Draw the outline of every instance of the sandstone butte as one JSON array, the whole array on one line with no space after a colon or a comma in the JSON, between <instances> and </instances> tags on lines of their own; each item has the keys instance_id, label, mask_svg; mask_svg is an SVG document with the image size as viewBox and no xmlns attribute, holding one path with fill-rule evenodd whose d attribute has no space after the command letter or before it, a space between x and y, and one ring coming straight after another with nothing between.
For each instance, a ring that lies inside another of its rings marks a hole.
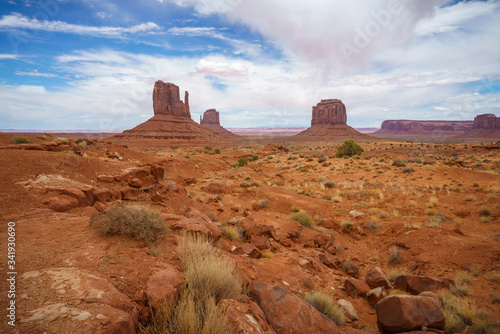
<instances>
[{"instance_id":1,"label":"sandstone butte","mask_svg":"<svg viewBox=\"0 0 500 334\"><path fill-rule=\"evenodd\" d=\"M456 136L464 133L472 129L473 121L430 121L408 120L385 120L382 124L380 130L370 135L378 137L430 137L428 136L451 137Z\"/></svg>"},{"instance_id":2,"label":"sandstone butte","mask_svg":"<svg viewBox=\"0 0 500 334\"><path fill-rule=\"evenodd\" d=\"M144 146L167 147L173 144L180 145L201 145L208 144L227 143L228 139L217 134L207 128L200 125L191 119L189 104L189 94L186 90L184 102L180 98L179 87L172 83L165 83L159 80L155 83L153 91L153 104L154 116L145 122L130 130L127 130L110 138L111 140L121 142L133 146Z\"/></svg>"},{"instance_id":3,"label":"sandstone butte","mask_svg":"<svg viewBox=\"0 0 500 334\"><path fill-rule=\"evenodd\" d=\"M216 111L216 109L209 109L204 112L203 116L200 116L200 125L205 127L222 136L235 138L240 137L229 131L220 125L220 121L219 112Z\"/></svg>"},{"instance_id":4,"label":"sandstone butte","mask_svg":"<svg viewBox=\"0 0 500 334\"><path fill-rule=\"evenodd\" d=\"M310 140L330 140L338 138L368 138L367 136L359 132L347 125L347 117L346 108L342 101L337 99L327 99L320 102L312 108L312 114L311 127L296 135L301 138L305 137Z\"/></svg>"},{"instance_id":5,"label":"sandstone butte","mask_svg":"<svg viewBox=\"0 0 500 334\"><path fill-rule=\"evenodd\" d=\"M472 129L463 134L460 138L492 139L500 140L500 117L498 117L493 114L483 114L475 117L473 122Z\"/></svg>"}]
</instances>

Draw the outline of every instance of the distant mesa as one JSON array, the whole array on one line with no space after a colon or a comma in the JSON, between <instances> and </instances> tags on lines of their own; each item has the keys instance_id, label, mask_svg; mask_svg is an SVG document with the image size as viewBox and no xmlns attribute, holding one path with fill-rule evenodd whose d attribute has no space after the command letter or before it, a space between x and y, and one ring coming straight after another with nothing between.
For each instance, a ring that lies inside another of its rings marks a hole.
<instances>
[{"instance_id":1,"label":"distant mesa","mask_svg":"<svg viewBox=\"0 0 500 334\"><path fill-rule=\"evenodd\" d=\"M330 140L338 138L367 138L367 136L359 132L347 125L347 114L345 105L338 99L324 99L315 106L312 107L312 114L311 127L300 133L296 136L305 137L311 140Z\"/></svg>"},{"instance_id":2,"label":"distant mesa","mask_svg":"<svg viewBox=\"0 0 500 334\"><path fill-rule=\"evenodd\" d=\"M500 140L500 118L493 114L483 114L475 117L471 130L467 132L460 136L461 138L474 139L485 139Z\"/></svg>"},{"instance_id":3,"label":"distant mesa","mask_svg":"<svg viewBox=\"0 0 500 334\"><path fill-rule=\"evenodd\" d=\"M372 136L381 137L389 137L387 138L396 137L425 137L429 136L452 137L462 134L472 129L473 123L472 121L430 121L408 120L384 120L380 130L371 134Z\"/></svg>"},{"instance_id":4,"label":"distant mesa","mask_svg":"<svg viewBox=\"0 0 500 334\"><path fill-rule=\"evenodd\" d=\"M200 116L200 124L205 127L222 136L230 137L235 138L240 137L235 134L222 127L220 124L219 112L216 111L216 109L209 109L205 111L204 116Z\"/></svg>"},{"instance_id":5,"label":"distant mesa","mask_svg":"<svg viewBox=\"0 0 500 334\"><path fill-rule=\"evenodd\" d=\"M166 147L175 144L203 145L206 144L227 143L227 139L200 125L191 119L189 104L189 95L186 90L184 102L180 100L179 87L172 83L165 83L161 81L157 81L154 86L153 93L153 104L154 116L145 122L130 130L127 130L110 138L133 146L141 146Z\"/></svg>"}]
</instances>

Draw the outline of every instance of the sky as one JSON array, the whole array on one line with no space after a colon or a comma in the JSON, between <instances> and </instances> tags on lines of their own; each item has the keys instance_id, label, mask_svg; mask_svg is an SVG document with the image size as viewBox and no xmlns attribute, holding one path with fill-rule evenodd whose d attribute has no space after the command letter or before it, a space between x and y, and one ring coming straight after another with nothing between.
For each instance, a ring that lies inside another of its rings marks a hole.
<instances>
[{"instance_id":1,"label":"sky","mask_svg":"<svg viewBox=\"0 0 500 334\"><path fill-rule=\"evenodd\" d=\"M378 127L386 119L442 120L472 120L477 114L492 113L500 117L500 0L472 1L440 0L82 0L0 0L0 129L71 130L89 129L101 131L132 128L153 116L152 92L155 81L171 82L180 87L181 99L188 90L192 117L196 122L205 110L215 107L220 113L221 125L234 128L257 127L306 127L310 125L312 109L321 99L340 98L347 107L347 123L354 127Z\"/></svg>"}]
</instances>

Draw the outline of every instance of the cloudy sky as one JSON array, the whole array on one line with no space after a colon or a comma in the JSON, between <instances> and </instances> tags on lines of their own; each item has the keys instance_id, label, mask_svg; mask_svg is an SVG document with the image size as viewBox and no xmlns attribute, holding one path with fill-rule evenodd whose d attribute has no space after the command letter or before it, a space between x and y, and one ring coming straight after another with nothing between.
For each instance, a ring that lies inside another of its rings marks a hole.
<instances>
[{"instance_id":1,"label":"cloudy sky","mask_svg":"<svg viewBox=\"0 0 500 334\"><path fill-rule=\"evenodd\" d=\"M2 0L0 4L0 129L89 129L100 130L132 128L152 116L152 88L156 80L176 83L182 91L189 90L192 117L197 121L205 109L214 108L221 112L221 125L228 127L310 126L312 106L322 99L339 98L346 104L349 125L356 127L378 127L384 119L415 119L472 120L476 114L493 113L500 117L500 0L474 1L418 0L78 0Z\"/></svg>"}]
</instances>

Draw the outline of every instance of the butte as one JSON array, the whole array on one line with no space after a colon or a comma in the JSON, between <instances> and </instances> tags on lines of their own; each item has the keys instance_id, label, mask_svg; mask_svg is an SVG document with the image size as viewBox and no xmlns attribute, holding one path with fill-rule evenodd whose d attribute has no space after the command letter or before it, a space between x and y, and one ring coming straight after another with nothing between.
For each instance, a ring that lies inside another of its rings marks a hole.
<instances>
[{"instance_id":1,"label":"butte","mask_svg":"<svg viewBox=\"0 0 500 334\"><path fill-rule=\"evenodd\" d=\"M322 100L317 105L312 107L312 114L311 127L303 131L295 136L310 140L328 140L352 138L367 138L369 137L359 132L347 125L347 117L346 108L342 101L337 99L328 99Z\"/></svg>"},{"instance_id":2,"label":"butte","mask_svg":"<svg viewBox=\"0 0 500 334\"><path fill-rule=\"evenodd\" d=\"M190 145L223 144L228 142L228 137L223 137L200 125L191 119L189 104L189 95L186 90L184 102L180 100L179 87L172 83L165 83L159 80L155 83L153 91L153 104L154 116L145 122L140 124L131 130L127 130L110 138L113 140L133 146L164 147L176 144L185 146Z\"/></svg>"},{"instance_id":3,"label":"butte","mask_svg":"<svg viewBox=\"0 0 500 334\"><path fill-rule=\"evenodd\" d=\"M205 111L204 116L200 116L200 125L205 127L222 136L234 138L240 137L229 131L220 125L219 112L216 111L216 109L209 109Z\"/></svg>"}]
</instances>

